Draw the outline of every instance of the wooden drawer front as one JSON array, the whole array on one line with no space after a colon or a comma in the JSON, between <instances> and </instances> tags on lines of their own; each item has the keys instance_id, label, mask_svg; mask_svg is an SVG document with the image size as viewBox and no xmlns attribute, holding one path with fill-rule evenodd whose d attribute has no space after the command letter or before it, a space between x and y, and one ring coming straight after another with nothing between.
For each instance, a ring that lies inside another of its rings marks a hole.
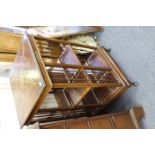
<instances>
[{"instance_id":1,"label":"wooden drawer front","mask_svg":"<svg viewBox=\"0 0 155 155\"><path fill-rule=\"evenodd\" d=\"M100 118L92 120L91 121L92 125L94 129L110 129L114 128L112 121L110 117L106 117L104 118Z\"/></svg>"},{"instance_id":2,"label":"wooden drawer front","mask_svg":"<svg viewBox=\"0 0 155 155\"><path fill-rule=\"evenodd\" d=\"M51 127L53 128L51 129L65 129L65 126L63 125L56 125Z\"/></svg>"},{"instance_id":3,"label":"wooden drawer front","mask_svg":"<svg viewBox=\"0 0 155 155\"><path fill-rule=\"evenodd\" d=\"M88 121L76 121L78 122L74 121L76 122L66 123L65 127L68 129L89 129L90 127Z\"/></svg>"},{"instance_id":4,"label":"wooden drawer front","mask_svg":"<svg viewBox=\"0 0 155 155\"><path fill-rule=\"evenodd\" d=\"M133 122L129 114L121 114L123 115L113 116L113 118L116 130L117 129L135 129L134 123Z\"/></svg>"}]
</instances>

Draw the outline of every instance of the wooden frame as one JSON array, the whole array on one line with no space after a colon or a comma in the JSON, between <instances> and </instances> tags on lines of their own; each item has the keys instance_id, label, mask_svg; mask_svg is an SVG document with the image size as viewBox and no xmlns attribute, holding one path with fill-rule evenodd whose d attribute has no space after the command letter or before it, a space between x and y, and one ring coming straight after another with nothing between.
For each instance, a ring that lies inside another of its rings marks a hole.
<instances>
[{"instance_id":1,"label":"wooden frame","mask_svg":"<svg viewBox=\"0 0 155 155\"><path fill-rule=\"evenodd\" d=\"M28 88L32 89L33 83L33 79L28 81L28 86L23 82L26 77L22 76L24 72L27 72L29 68L26 66L31 66L31 62L29 61L22 62L24 67L21 69L18 62L19 58L24 61L25 59L29 60L29 58L36 63L35 72L42 77L44 84L40 92L36 96L35 100L30 101L32 106L25 118L20 121L21 126L32 123L34 120L38 121L36 115L41 111L51 111L55 112L59 111L63 118L68 118L69 114L70 115L76 114L78 108L83 111L87 111L83 113L84 116L87 112L92 115L96 115L98 110L102 109L122 94L130 85L130 83L117 65L107 52L103 49L80 44L76 43L70 42L54 39L49 39L42 37L35 37L25 34L24 33L24 38L29 42L30 50L31 55L27 55L24 50L20 49L19 50L13 70L10 78L13 90L13 91L17 91L14 96L17 96L17 92L21 92L21 88L16 84L18 83L28 91ZM78 83L75 82L73 83L69 81L62 83L57 83L53 82L48 71L47 67L50 67L51 74L55 67L58 71L58 67L59 68L63 69L64 73L63 77L67 77L67 73L73 72L73 70L77 70L75 74L72 76L72 80L77 77L83 75L90 80L86 83L84 78L77 78L83 81ZM39 109L44 100L49 93L57 94L57 90L65 90L58 95L60 104L57 108L43 109ZM83 47L90 48L95 50L83 64L79 62L77 57L74 52L73 46L78 46ZM90 58L95 59L98 63L99 61L104 62L102 66L97 66L89 62ZM90 91L89 95L94 94L94 98L97 103L93 103L87 99L87 95ZM24 99L29 98L35 93L35 91L30 94L26 95L26 93L21 94L20 98ZM101 74L104 79L99 81L95 81L97 77L94 74L93 70L98 70L95 74L99 75ZM63 94L68 102L69 100L69 105L65 106L63 105L64 99ZM67 56L63 58L62 55L65 51L67 47ZM18 97L15 97L15 101L17 106L19 105ZM26 103L20 101L20 105L21 103L25 107ZM20 113L23 112L21 108L17 108ZM70 57L75 60L66 60ZM101 89L103 93L96 93L99 92ZM110 81L109 79L113 79L115 81ZM98 55L97 59L94 55ZM41 113L45 116L47 114ZM87 70L92 70L90 75L90 71ZM34 87L35 90L38 86ZM71 62L68 65L67 62ZM100 72L104 70L104 73ZM92 80L92 76L95 78ZM21 71L23 72L21 76ZM26 51L29 53L29 50ZM105 73L108 72L108 75ZM75 65L75 61L77 62Z\"/></svg>"}]
</instances>

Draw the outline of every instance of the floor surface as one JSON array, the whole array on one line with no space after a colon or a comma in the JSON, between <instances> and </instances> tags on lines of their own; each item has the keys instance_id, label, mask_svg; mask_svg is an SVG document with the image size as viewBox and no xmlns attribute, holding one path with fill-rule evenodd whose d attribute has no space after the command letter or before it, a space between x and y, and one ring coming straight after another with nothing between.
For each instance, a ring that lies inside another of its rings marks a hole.
<instances>
[{"instance_id":1,"label":"floor surface","mask_svg":"<svg viewBox=\"0 0 155 155\"><path fill-rule=\"evenodd\" d=\"M145 112L145 116L141 122L143 128L155 128L155 27L114 27L106 26L103 33L97 33L99 43L107 48L112 48L111 54L115 60L116 60L127 76L129 80L138 82L138 87L131 87L124 95L120 97L116 104L114 104L114 111L118 111L135 106L139 105L143 106Z\"/></svg>"}]
</instances>

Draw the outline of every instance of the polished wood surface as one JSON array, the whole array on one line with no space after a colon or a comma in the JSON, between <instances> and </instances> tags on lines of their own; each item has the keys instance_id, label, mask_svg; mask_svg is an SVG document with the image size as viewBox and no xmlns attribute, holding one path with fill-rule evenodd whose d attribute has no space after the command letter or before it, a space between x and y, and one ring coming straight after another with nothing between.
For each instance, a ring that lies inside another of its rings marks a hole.
<instances>
[{"instance_id":1,"label":"polished wood surface","mask_svg":"<svg viewBox=\"0 0 155 155\"><path fill-rule=\"evenodd\" d=\"M15 61L16 53L20 45L21 41L22 35L14 33L8 32L1 32L0 30L0 61L5 62L13 62Z\"/></svg>"},{"instance_id":2,"label":"polished wood surface","mask_svg":"<svg viewBox=\"0 0 155 155\"><path fill-rule=\"evenodd\" d=\"M35 105L34 103L34 106L26 122L26 124L29 124L33 117L40 107L42 103L43 103L45 99L48 95L48 94L52 87L52 84L50 79L48 75L48 73L46 69L40 53L39 52L38 48L33 37L30 35L28 35L26 34L28 40L29 40L32 47L32 51L34 52L34 57L35 55L34 60L35 58L38 65L38 69L40 72L43 78L45 85L45 86L40 96L39 96L37 101Z\"/></svg>"},{"instance_id":3,"label":"polished wood surface","mask_svg":"<svg viewBox=\"0 0 155 155\"><path fill-rule=\"evenodd\" d=\"M17 113L19 120L20 126L23 126L27 120L35 105L37 101L45 87L46 86L37 62L31 45L28 38L27 38L26 34L25 34L21 44L20 45L15 62L11 71L10 79L16 107Z\"/></svg>"},{"instance_id":4,"label":"polished wood surface","mask_svg":"<svg viewBox=\"0 0 155 155\"><path fill-rule=\"evenodd\" d=\"M16 57L16 54L12 54L4 52L0 52L0 62L14 62Z\"/></svg>"},{"instance_id":5,"label":"polished wood surface","mask_svg":"<svg viewBox=\"0 0 155 155\"><path fill-rule=\"evenodd\" d=\"M22 38L22 35L9 32L0 32L0 51L4 52L8 52L13 53L17 52L18 49Z\"/></svg>"}]
</instances>

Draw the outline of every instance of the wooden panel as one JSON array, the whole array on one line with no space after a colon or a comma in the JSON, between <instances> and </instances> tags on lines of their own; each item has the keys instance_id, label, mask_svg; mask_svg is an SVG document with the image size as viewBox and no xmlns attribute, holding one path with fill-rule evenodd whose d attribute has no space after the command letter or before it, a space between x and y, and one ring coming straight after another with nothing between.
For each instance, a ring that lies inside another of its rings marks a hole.
<instances>
[{"instance_id":1,"label":"wooden panel","mask_svg":"<svg viewBox=\"0 0 155 155\"><path fill-rule=\"evenodd\" d=\"M46 109L53 108L51 109L56 108L58 107L58 104L54 95L54 94L49 93L45 99L43 103L39 108L40 109Z\"/></svg>"},{"instance_id":2,"label":"wooden panel","mask_svg":"<svg viewBox=\"0 0 155 155\"><path fill-rule=\"evenodd\" d=\"M58 104L60 108L65 108L70 106L68 101L65 95L65 93L63 89L58 89L54 91L54 94Z\"/></svg>"},{"instance_id":3,"label":"wooden panel","mask_svg":"<svg viewBox=\"0 0 155 155\"><path fill-rule=\"evenodd\" d=\"M49 62L56 63L58 58L59 58L62 52L62 48L61 48L59 43L55 43L49 42L45 40L40 39L39 41L39 39L35 39L36 44L40 53L43 58L44 62Z\"/></svg>"},{"instance_id":4,"label":"wooden panel","mask_svg":"<svg viewBox=\"0 0 155 155\"><path fill-rule=\"evenodd\" d=\"M9 32L0 32L0 51L5 52L16 53L20 45L21 41L22 35L17 34Z\"/></svg>"},{"instance_id":5,"label":"wooden panel","mask_svg":"<svg viewBox=\"0 0 155 155\"><path fill-rule=\"evenodd\" d=\"M135 127L135 126L129 114L124 114L120 115L116 116L116 115L113 117L115 125L115 128L118 129L134 129Z\"/></svg>"},{"instance_id":6,"label":"wooden panel","mask_svg":"<svg viewBox=\"0 0 155 155\"><path fill-rule=\"evenodd\" d=\"M95 93L96 97L97 97L100 104L104 104L106 99L110 94L111 96L111 94L113 90L114 89L106 87L102 87L100 88L94 88L93 92Z\"/></svg>"},{"instance_id":7,"label":"wooden panel","mask_svg":"<svg viewBox=\"0 0 155 155\"><path fill-rule=\"evenodd\" d=\"M65 126L65 128L70 129L89 129L90 128L88 122L86 121L78 121L76 122L66 123Z\"/></svg>"},{"instance_id":8,"label":"wooden panel","mask_svg":"<svg viewBox=\"0 0 155 155\"><path fill-rule=\"evenodd\" d=\"M21 44L20 45L17 55L16 60L11 71L10 79L13 93L16 107L17 113L19 120L20 126L23 126L33 109L38 99L42 93L45 87L46 86L39 67L34 54L30 43L28 38L27 38L25 34Z\"/></svg>"},{"instance_id":9,"label":"wooden panel","mask_svg":"<svg viewBox=\"0 0 155 155\"><path fill-rule=\"evenodd\" d=\"M133 111L137 120L139 121L144 115L144 111L143 107L135 107L137 108L133 108Z\"/></svg>"},{"instance_id":10,"label":"wooden panel","mask_svg":"<svg viewBox=\"0 0 155 155\"><path fill-rule=\"evenodd\" d=\"M59 125L55 125L57 126L53 126L52 129L65 129L65 126L61 125L63 126Z\"/></svg>"},{"instance_id":11,"label":"wooden panel","mask_svg":"<svg viewBox=\"0 0 155 155\"><path fill-rule=\"evenodd\" d=\"M98 104L99 104L98 99L97 100L95 93L94 95L93 91L89 91L85 96L82 101L83 101L84 106L85 105Z\"/></svg>"},{"instance_id":12,"label":"wooden panel","mask_svg":"<svg viewBox=\"0 0 155 155\"><path fill-rule=\"evenodd\" d=\"M3 52L4 53L0 52L0 62L14 62L15 60L16 54L10 54Z\"/></svg>"},{"instance_id":13,"label":"wooden panel","mask_svg":"<svg viewBox=\"0 0 155 155\"><path fill-rule=\"evenodd\" d=\"M57 70L57 72L53 73L54 72L49 72L49 76L51 79L52 83L63 83L67 83L67 80L65 75L64 72ZM55 84L53 84L53 85L54 85Z\"/></svg>"},{"instance_id":14,"label":"wooden panel","mask_svg":"<svg viewBox=\"0 0 155 155\"><path fill-rule=\"evenodd\" d=\"M81 63L70 46L66 46L60 58L62 62L62 63L66 64L81 65ZM70 95L71 99L74 104L74 105L78 104L81 100L87 93L90 89L89 85L87 88L77 88L73 89L75 88L66 89L67 93ZM79 75L84 77L81 79L84 79L89 80L86 74L86 72L85 74L82 70L79 74ZM68 71L68 72L73 71L73 69L69 70ZM78 78L78 75L77 76Z\"/></svg>"},{"instance_id":15,"label":"wooden panel","mask_svg":"<svg viewBox=\"0 0 155 155\"><path fill-rule=\"evenodd\" d=\"M80 61L79 60L71 47L72 46L66 45L62 54L60 58L62 61L62 63L66 64L81 65Z\"/></svg>"},{"instance_id":16,"label":"wooden panel","mask_svg":"<svg viewBox=\"0 0 155 155\"><path fill-rule=\"evenodd\" d=\"M91 121L93 128L98 129L110 129L114 128L113 123L111 119L111 117L102 117L104 118L99 118L91 120Z\"/></svg>"}]
</instances>

